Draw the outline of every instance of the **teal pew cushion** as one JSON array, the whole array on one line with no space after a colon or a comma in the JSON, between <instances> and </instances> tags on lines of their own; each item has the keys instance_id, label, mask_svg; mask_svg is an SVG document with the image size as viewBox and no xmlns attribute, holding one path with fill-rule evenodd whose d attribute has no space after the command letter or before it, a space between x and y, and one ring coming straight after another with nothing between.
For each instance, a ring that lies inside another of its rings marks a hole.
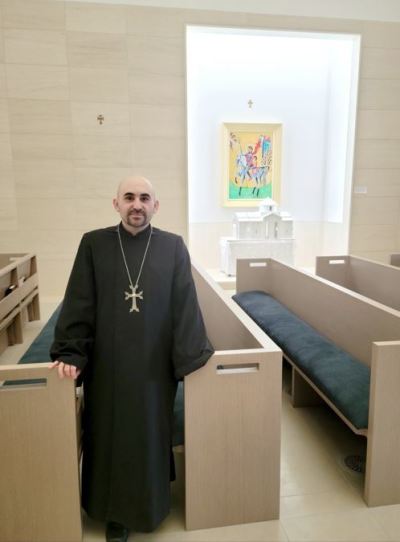
<instances>
[{"instance_id":1,"label":"teal pew cushion","mask_svg":"<svg viewBox=\"0 0 400 542\"><path fill-rule=\"evenodd\" d=\"M21 358L18 363L24 364L29 363L51 362L51 358L49 352L51 343L53 342L55 325L61 309L62 304L60 304L53 313L41 331Z\"/></svg>"},{"instance_id":2,"label":"teal pew cushion","mask_svg":"<svg viewBox=\"0 0 400 542\"><path fill-rule=\"evenodd\" d=\"M357 429L364 429L368 427L369 394L370 388L370 369L365 365L336 345L302 320L271 296L261 291L250 291L234 295L233 298L244 310L302 371L307 376L313 381L316 385Z\"/></svg>"},{"instance_id":3,"label":"teal pew cushion","mask_svg":"<svg viewBox=\"0 0 400 542\"><path fill-rule=\"evenodd\" d=\"M49 353L54 336L54 330L61 307L61 303L56 309L39 334L21 358L18 363L35 363L51 361ZM173 446L184 445L184 403L183 382L179 382L174 405L173 434ZM44 381L39 379L30 381L16 381L5 383L9 385L18 385L30 383L40 383Z\"/></svg>"}]
</instances>

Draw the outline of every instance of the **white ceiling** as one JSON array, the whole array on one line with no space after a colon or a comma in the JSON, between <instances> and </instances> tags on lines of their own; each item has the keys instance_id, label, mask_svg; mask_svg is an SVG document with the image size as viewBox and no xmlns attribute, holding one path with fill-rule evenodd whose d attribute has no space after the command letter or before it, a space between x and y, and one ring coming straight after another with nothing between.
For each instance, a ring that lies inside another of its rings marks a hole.
<instances>
[{"instance_id":1,"label":"white ceiling","mask_svg":"<svg viewBox=\"0 0 400 542\"><path fill-rule=\"evenodd\" d=\"M358 19L382 21L393 21L400 22L400 0L278 0L158 0L82 0L90 3L119 4L163 7L170 8L204 9L209 10L230 11L279 15L326 17L349 19ZM79 0L65 0L70 2Z\"/></svg>"}]
</instances>

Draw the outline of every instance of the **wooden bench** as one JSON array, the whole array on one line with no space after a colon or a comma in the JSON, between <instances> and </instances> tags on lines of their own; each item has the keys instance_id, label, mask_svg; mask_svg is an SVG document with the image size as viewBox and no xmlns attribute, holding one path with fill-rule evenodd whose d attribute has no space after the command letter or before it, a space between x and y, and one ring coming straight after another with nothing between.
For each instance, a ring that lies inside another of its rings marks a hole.
<instances>
[{"instance_id":1,"label":"wooden bench","mask_svg":"<svg viewBox=\"0 0 400 542\"><path fill-rule=\"evenodd\" d=\"M40 320L38 281L36 257L34 254L24 254L8 253L6 254L0 254L0 353L4 351L7 346L23 342L23 324L28 320Z\"/></svg>"},{"instance_id":2,"label":"wooden bench","mask_svg":"<svg viewBox=\"0 0 400 542\"><path fill-rule=\"evenodd\" d=\"M316 258L316 273L317 275L337 284L390 307L400 310L400 268L382 263L350 255L345 256L325 256Z\"/></svg>"},{"instance_id":3,"label":"wooden bench","mask_svg":"<svg viewBox=\"0 0 400 542\"><path fill-rule=\"evenodd\" d=\"M367 398L367 428L357 428L338 407L335 398L331 395L333 386L329 386L330 398L316 383L308 374L297 365L295 360L296 348L292 345L292 357L283 349L284 355L292 366L292 401L295 407L315 404L316 397L322 398L354 432L367 438L366 475L364 493L365 502L371 506L400 503L400 312L323 279L270 259L257 260L239 260L237 268L237 293L258 290L270 295L320 335L370 370L369 394ZM288 327L285 339L289 340L295 329ZM346 394L353 389L347 385ZM313 367L318 369L318 364Z\"/></svg>"},{"instance_id":4,"label":"wooden bench","mask_svg":"<svg viewBox=\"0 0 400 542\"><path fill-rule=\"evenodd\" d=\"M193 273L208 335L216 350L206 366L185 378L184 386L185 436L185 512L187 529L199 529L279 518L280 480L280 434L282 354L280 350L228 296L200 269L193 265ZM2 445L0 449L0 502L7 505L0 507L0 540L32 542L79 542L82 535L78 472L79 424L79 405L76 401L74 383L68 379L59 380L56 373L48 371L48 362L0 366L0 381L18 381L18 385L4 385L0 387L0 425L2 429ZM49 327L41 332L49 342ZM37 350L33 358L24 355L23 362L37 358ZM21 380L31 381L24 385Z\"/></svg>"}]
</instances>

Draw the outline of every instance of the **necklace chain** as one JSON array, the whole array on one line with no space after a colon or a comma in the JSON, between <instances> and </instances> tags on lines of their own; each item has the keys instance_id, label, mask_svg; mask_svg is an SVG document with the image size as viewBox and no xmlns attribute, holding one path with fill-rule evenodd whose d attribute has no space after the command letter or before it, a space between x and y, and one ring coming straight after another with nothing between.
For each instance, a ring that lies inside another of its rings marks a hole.
<instances>
[{"instance_id":1,"label":"necklace chain","mask_svg":"<svg viewBox=\"0 0 400 542\"><path fill-rule=\"evenodd\" d=\"M123 248L121 236L120 231L120 224L118 224L117 230L121 252L125 266L129 281L131 287L133 291L138 287L138 285L146 257L149 247L153 231L152 226L150 223L150 231L147 243L143 257L138 274L134 287L130 273L127 263L125 253Z\"/></svg>"}]
</instances>

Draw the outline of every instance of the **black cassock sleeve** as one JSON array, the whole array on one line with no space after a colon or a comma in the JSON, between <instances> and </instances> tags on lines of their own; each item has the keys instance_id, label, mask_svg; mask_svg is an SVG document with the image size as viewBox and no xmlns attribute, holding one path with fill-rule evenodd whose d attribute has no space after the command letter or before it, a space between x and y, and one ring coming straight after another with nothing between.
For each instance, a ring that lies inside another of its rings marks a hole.
<instances>
[{"instance_id":1,"label":"black cassock sleeve","mask_svg":"<svg viewBox=\"0 0 400 542\"><path fill-rule=\"evenodd\" d=\"M172 355L175 377L179 379L202 367L213 354L214 350L207 337L205 328L197 297L196 291L191 271L191 266L189 254L183 240L179 238L175 256L175 269L172 298L173 306L173 351Z\"/></svg>"},{"instance_id":2,"label":"black cassock sleeve","mask_svg":"<svg viewBox=\"0 0 400 542\"><path fill-rule=\"evenodd\" d=\"M91 250L87 237L84 234L79 247L67 287L61 311L55 329L54 341L50 350L51 359L60 361L83 369L89 360L93 344L96 303L96 295Z\"/></svg>"}]
</instances>

